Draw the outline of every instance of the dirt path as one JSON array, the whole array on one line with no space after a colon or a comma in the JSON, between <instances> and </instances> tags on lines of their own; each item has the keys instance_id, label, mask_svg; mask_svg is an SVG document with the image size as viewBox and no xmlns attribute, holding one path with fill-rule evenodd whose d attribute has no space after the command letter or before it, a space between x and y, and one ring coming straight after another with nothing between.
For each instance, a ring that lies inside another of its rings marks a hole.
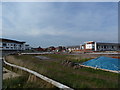
<instances>
[{"instance_id":1,"label":"dirt path","mask_svg":"<svg viewBox=\"0 0 120 90\"><path fill-rule=\"evenodd\" d=\"M3 68L3 80L6 79L16 77L20 76L20 75L9 70L5 68Z\"/></svg>"}]
</instances>

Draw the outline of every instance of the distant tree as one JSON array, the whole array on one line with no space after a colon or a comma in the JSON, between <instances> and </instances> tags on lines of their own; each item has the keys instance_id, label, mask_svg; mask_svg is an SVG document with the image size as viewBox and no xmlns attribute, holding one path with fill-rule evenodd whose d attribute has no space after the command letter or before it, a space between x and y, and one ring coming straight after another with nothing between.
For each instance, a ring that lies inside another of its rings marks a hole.
<instances>
[{"instance_id":1,"label":"distant tree","mask_svg":"<svg viewBox=\"0 0 120 90\"><path fill-rule=\"evenodd\" d=\"M41 46L37 47L40 48L41 48Z\"/></svg>"},{"instance_id":2,"label":"distant tree","mask_svg":"<svg viewBox=\"0 0 120 90\"><path fill-rule=\"evenodd\" d=\"M51 52L52 51L56 49L54 46L50 46L49 48Z\"/></svg>"},{"instance_id":3,"label":"distant tree","mask_svg":"<svg viewBox=\"0 0 120 90\"><path fill-rule=\"evenodd\" d=\"M59 46L58 49L58 51L62 51L62 46Z\"/></svg>"},{"instance_id":4,"label":"distant tree","mask_svg":"<svg viewBox=\"0 0 120 90\"><path fill-rule=\"evenodd\" d=\"M56 48L54 46L50 46L49 48Z\"/></svg>"},{"instance_id":5,"label":"distant tree","mask_svg":"<svg viewBox=\"0 0 120 90\"><path fill-rule=\"evenodd\" d=\"M66 50L66 47L62 47L63 50Z\"/></svg>"},{"instance_id":6,"label":"distant tree","mask_svg":"<svg viewBox=\"0 0 120 90\"><path fill-rule=\"evenodd\" d=\"M46 48L43 50L47 52L48 50L48 48Z\"/></svg>"}]
</instances>

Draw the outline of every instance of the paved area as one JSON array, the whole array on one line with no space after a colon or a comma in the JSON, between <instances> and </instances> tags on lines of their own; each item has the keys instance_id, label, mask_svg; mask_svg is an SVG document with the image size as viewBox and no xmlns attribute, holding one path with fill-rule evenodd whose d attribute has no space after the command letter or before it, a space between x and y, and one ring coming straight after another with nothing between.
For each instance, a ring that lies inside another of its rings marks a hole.
<instances>
[{"instance_id":1,"label":"paved area","mask_svg":"<svg viewBox=\"0 0 120 90\"><path fill-rule=\"evenodd\" d=\"M34 56L42 60L46 60L50 59L50 58L43 56Z\"/></svg>"},{"instance_id":2,"label":"paved area","mask_svg":"<svg viewBox=\"0 0 120 90\"><path fill-rule=\"evenodd\" d=\"M20 76L20 75L9 70L5 68L3 68L3 80L9 78L11 78Z\"/></svg>"}]
</instances>

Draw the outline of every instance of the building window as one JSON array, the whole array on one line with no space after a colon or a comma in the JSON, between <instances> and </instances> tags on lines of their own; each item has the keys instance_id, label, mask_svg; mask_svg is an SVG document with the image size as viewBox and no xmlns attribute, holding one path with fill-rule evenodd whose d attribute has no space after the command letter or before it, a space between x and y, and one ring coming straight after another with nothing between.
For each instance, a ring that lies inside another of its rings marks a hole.
<instances>
[{"instance_id":1,"label":"building window","mask_svg":"<svg viewBox=\"0 0 120 90\"><path fill-rule=\"evenodd\" d=\"M3 46L6 46L6 43L3 43Z\"/></svg>"},{"instance_id":2,"label":"building window","mask_svg":"<svg viewBox=\"0 0 120 90\"><path fill-rule=\"evenodd\" d=\"M100 47L101 46L97 46L98 50Z\"/></svg>"},{"instance_id":3,"label":"building window","mask_svg":"<svg viewBox=\"0 0 120 90\"><path fill-rule=\"evenodd\" d=\"M104 48L106 48L106 45L104 45Z\"/></svg>"},{"instance_id":4,"label":"building window","mask_svg":"<svg viewBox=\"0 0 120 90\"><path fill-rule=\"evenodd\" d=\"M19 45L20 47L22 46L20 45Z\"/></svg>"},{"instance_id":5,"label":"building window","mask_svg":"<svg viewBox=\"0 0 120 90\"><path fill-rule=\"evenodd\" d=\"M103 48L103 46L100 47Z\"/></svg>"},{"instance_id":6,"label":"building window","mask_svg":"<svg viewBox=\"0 0 120 90\"><path fill-rule=\"evenodd\" d=\"M114 47L115 46L112 46L112 50Z\"/></svg>"}]
</instances>

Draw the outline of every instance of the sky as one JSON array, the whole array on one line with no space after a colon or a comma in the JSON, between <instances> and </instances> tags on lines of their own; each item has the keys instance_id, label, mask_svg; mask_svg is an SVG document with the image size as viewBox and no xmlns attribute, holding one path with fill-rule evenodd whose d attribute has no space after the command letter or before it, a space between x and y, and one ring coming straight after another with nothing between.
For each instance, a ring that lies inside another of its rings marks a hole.
<instances>
[{"instance_id":1,"label":"sky","mask_svg":"<svg viewBox=\"0 0 120 90\"><path fill-rule=\"evenodd\" d=\"M117 42L118 40L118 9L117 2L97 2L99 3L93 2L3 2L2 5L2 37L5 38L17 40L24 41L31 45L31 46L35 47L42 46L40 47L59 46L61 45L64 46L79 45L84 43L85 41L89 41L110 42Z\"/></svg>"}]
</instances>

